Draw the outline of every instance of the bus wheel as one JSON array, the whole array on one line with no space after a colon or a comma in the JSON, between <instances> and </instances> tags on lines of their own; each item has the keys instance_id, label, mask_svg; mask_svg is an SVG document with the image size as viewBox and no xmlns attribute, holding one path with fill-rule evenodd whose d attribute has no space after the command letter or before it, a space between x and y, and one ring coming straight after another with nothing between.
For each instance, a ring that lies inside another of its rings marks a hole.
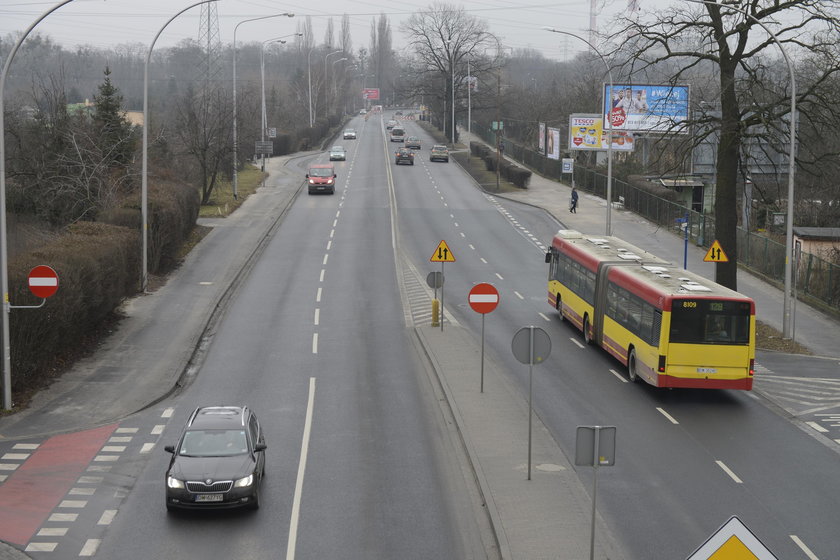
<instances>
[{"instance_id":1,"label":"bus wheel","mask_svg":"<svg viewBox=\"0 0 840 560\"><path fill-rule=\"evenodd\" d=\"M638 375L636 371L636 358L635 349L632 349L629 355L627 365L629 381L635 383L638 379Z\"/></svg>"},{"instance_id":2,"label":"bus wheel","mask_svg":"<svg viewBox=\"0 0 840 560\"><path fill-rule=\"evenodd\" d=\"M565 320L562 309L562 302L560 294L558 292L556 299L556 310L558 311L560 320L563 321Z\"/></svg>"},{"instance_id":3,"label":"bus wheel","mask_svg":"<svg viewBox=\"0 0 840 560\"><path fill-rule=\"evenodd\" d=\"M583 336L586 344L588 345L592 343L592 337L590 331L590 324L588 315L585 315L583 325Z\"/></svg>"}]
</instances>

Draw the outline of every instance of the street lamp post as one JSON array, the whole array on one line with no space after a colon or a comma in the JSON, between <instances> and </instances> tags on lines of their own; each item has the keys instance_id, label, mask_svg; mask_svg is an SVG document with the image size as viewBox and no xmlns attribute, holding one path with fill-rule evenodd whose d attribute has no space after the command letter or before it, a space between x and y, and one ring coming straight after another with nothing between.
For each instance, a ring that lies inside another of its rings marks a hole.
<instances>
[{"instance_id":1,"label":"street lamp post","mask_svg":"<svg viewBox=\"0 0 840 560\"><path fill-rule=\"evenodd\" d=\"M328 70L328 58L336 54L343 53L343 50L337 50L326 54L325 56L324 75L323 79L325 96L325 116L328 120L329 117L328 98L327 82Z\"/></svg>"},{"instance_id":2,"label":"street lamp post","mask_svg":"<svg viewBox=\"0 0 840 560\"><path fill-rule=\"evenodd\" d=\"M59 8L74 0L64 0L46 11L31 24L21 35L11 50L0 73L0 238L0 290L2 290L3 383L3 408L10 411L12 407L11 394L11 371L9 321L11 306L9 296L8 259L8 250L6 212L5 163L4 85L7 74L15 55L24 41L35 27L44 19Z\"/></svg>"},{"instance_id":3,"label":"street lamp post","mask_svg":"<svg viewBox=\"0 0 840 560\"><path fill-rule=\"evenodd\" d=\"M791 339L791 295L793 248L793 215L796 131L796 81L792 62L782 44L777 37L764 23L748 12L730 4L717 3L704 0L686 0L693 3L708 5L729 9L740 13L761 26L770 36L780 49L789 70L791 85L791 97L789 143L789 165L787 199L786 233L783 310L783 338Z\"/></svg>"},{"instance_id":4,"label":"street lamp post","mask_svg":"<svg viewBox=\"0 0 840 560\"><path fill-rule=\"evenodd\" d=\"M218 0L202 0L183 9L170 18L159 30L152 41L148 50L145 62L144 71L143 108L142 159L141 211L142 245L142 263L141 292L146 290L148 278L148 130L150 126L150 121L148 111L148 69L153 48L157 40L164 30L172 21L185 12L194 7Z\"/></svg>"},{"instance_id":5,"label":"street lamp post","mask_svg":"<svg viewBox=\"0 0 840 560\"><path fill-rule=\"evenodd\" d=\"M605 228L607 236L611 235L611 216L612 194L612 143L613 139L612 132L613 131L611 115L608 112L608 126L607 143L608 165L607 175L606 210L606 221ZM611 96L613 92L613 81L610 67L606 59L592 43L580 36L569 32L558 30L552 27L543 27L543 29L551 32L569 36L576 38L584 42L591 48L593 52L599 56L606 67L610 86L609 90ZM603 115L603 106L600 111Z\"/></svg>"},{"instance_id":6,"label":"street lamp post","mask_svg":"<svg viewBox=\"0 0 840 560\"><path fill-rule=\"evenodd\" d=\"M328 119L329 117L330 99L329 88L327 87L326 76L325 77L325 112ZM349 59L345 57L336 60L332 62L332 67L331 76L333 76L333 89L335 86L335 73L334 66L338 63Z\"/></svg>"},{"instance_id":7,"label":"street lamp post","mask_svg":"<svg viewBox=\"0 0 840 560\"><path fill-rule=\"evenodd\" d=\"M237 92L236 81L236 34L239 26L244 23L249 22L278 17L294 17L294 13L280 13L271 15L247 19L241 21L234 27L233 40L233 193L234 199L238 199L238 154L237 131L237 107L236 96Z\"/></svg>"},{"instance_id":8,"label":"street lamp post","mask_svg":"<svg viewBox=\"0 0 840 560\"><path fill-rule=\"evenodd\" d=\"M472 87L471 64L471 56L469 56L467 60L467 81L468 103L468 110L467 123L468 135L472 134L471 133L471 91Z\"/></svg>"}]
</instances>

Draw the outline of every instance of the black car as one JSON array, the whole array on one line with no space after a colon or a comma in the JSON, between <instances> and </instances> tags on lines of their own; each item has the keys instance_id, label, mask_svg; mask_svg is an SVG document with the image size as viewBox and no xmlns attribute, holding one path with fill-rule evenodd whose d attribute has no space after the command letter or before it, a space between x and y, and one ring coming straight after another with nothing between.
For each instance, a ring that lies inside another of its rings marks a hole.
<instances>
[{"instance_id":1,"label":"black car","mask_svg":"<svg viewBox=\"0 0 840 560\"><path fill-rule=\"evenodd\" d=\"M197 408L191 415L178 441L177 446L166 446L165 450L173 455L166 473L166 510L177 508L205 509L241 507L259 508L259 491L265 471L265 442L261 427L255 414L248 407L234 406L211 406Z\"/></svg>"},{"instance_id":2,"label":"black car","mask_svg":"<svg viewBox=\"0 0 840 560\"><path fill-rule=\"evenodd\" d=\"M395 165L404 164L414 165L414 153L410 150L406 148L399 148L395 153Z\"/></svg>"}]
</instances>

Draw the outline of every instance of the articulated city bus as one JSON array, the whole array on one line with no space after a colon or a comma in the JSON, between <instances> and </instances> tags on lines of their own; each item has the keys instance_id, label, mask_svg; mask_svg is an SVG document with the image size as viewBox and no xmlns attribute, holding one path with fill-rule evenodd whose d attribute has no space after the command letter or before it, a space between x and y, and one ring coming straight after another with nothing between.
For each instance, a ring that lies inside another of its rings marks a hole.
<instances>
[{"instance_id":1,"label":"articulated city bus","mask_svg":"<svg viewBox=\"0 0 840 560\"><path fill-rule=\"evenodd\" d=\"M755 352L755 305L752 299L683 269L615 237L587 236L572 230L560 230L554 238L546 260L549 265L548 301L560 314L561 319L568 320L581 330L586 342L598 344L626 366L631 381L641 379L657 387L752 389Z\"/></svg>"}]
</instances>

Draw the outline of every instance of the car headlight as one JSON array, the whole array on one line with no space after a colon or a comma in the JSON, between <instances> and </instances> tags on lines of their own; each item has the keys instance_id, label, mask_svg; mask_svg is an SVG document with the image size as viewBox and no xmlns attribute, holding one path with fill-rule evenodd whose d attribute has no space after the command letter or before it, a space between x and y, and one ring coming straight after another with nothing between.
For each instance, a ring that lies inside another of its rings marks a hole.
<instances>
[{"instance_id":1,"label":"car headlight","mask_svg":"<svg viewBox=\"0 0 840 560\"><path fill-rule=\"evenodd\" d=\"M327 182L327 184L332 184L334 182L333 179L328 179Z\"/></svg>"},{"instance_id":2,"label":"car headlight","mask_svg":"<svg viewBox=\"0 0 840 560\"><path fill-rule=\"evenodd\" d=\"M237 488L242 488L252 486L254 477L252 473L249 476L236 480L234 486Z\"/></svg>"},{"instance_id":3,"label":"car headlight","mask_svg":"<svg viewBox=\"0 0 840 560\"><path fill-rule=\"evenodd\" d=\"M183 481L182 481L171 476L167 476L167 486L172 489L182 489L185 487Z\"/></svg>"}]
</instances>

